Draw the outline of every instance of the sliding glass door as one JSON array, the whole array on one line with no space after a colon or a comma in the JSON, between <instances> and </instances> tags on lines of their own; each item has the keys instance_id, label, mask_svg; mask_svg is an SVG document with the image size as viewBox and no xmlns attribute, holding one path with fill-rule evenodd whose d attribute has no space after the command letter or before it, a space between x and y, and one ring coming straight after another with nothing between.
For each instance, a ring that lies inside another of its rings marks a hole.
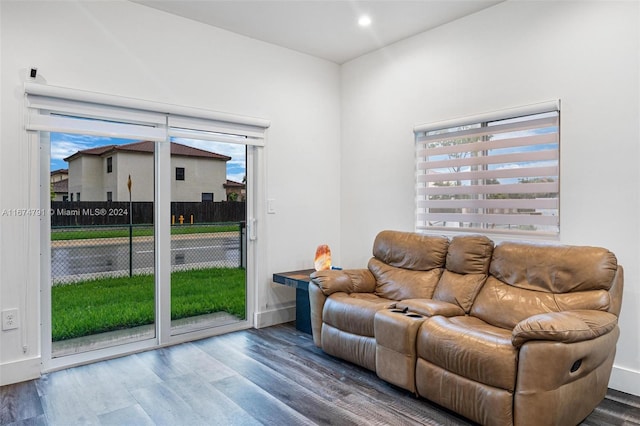
<instances>
[{"instance_id":1,"label":"sliding glass door","mask_svg":"<svg viewBox=\"0 0 640 426\"><path fill-rule=\"evenodd\" d=\"M247 188L246 145L189 138L172 138L170 167L171 185L171 334L176 335L211 327L223 326L245 321L247 316L246 213Z\"/></svg>"},{"instance_id":2,"label":"sliding glass door","mask_svg":"<svg viewBox=\"0 0 640 426\"><path fill-rule=\"evenodd\" d=\"M50 232L51 278L50 282L51 318L51 354L53 358L155 338L155 261L154 198L155 152L154 142L58 133L50 133Z\"/></svg>"},{"instance_id":3,"label":"sliding glass door","mask_svg":"<svg viewBox=\"0 0 640 426\"><path fill-rule=\"evenodd\" d=\"M27 131L40 140L40 207L50 213L41 219L42 349L44 371L249 327L252 323L256 275L257 239L255 224L255 194L251 193L262 170L256 159L263 145L268 121L184 107L26 83Z\"/></svg>"}]
</instances>

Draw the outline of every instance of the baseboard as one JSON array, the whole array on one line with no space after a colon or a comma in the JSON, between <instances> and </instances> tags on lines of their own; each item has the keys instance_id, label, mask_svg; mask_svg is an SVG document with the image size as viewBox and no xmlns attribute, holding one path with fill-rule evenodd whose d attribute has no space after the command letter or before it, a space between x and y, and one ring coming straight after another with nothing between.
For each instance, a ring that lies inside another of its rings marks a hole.
<instances>
[{"instance_id":1,"label":"baseboard","mask_svg":"<svg viewBox=\"0 0 640 426\"><path fill-rule=\"evenodd\" d=\"M255 328L262 328L278 324L294 321L296 318L296 310L295 306L269 310L255 313L254 318L254 324Z\"/></svg>"},{"instance_id":2,"label":"baseboard","mask_svg":"<svg viewBox=\"0 0 640 426\"><path fill-rule=\"evenodd\" d=\"M39 378L41 374L41 357L36 357L23 360L0 364L0 386L2 386Z\"/></svg>"},{"instance_id":3,"label":"baseboard","mask_svg":"<svg viewBox=\"0 0 640 426\"><path fill-rule=\"evenodd\" d=\"M609 388L638 396L640 396L640 371L638 371L616 366L614 365L609 383Z\"/></svg>"}]
</instances>

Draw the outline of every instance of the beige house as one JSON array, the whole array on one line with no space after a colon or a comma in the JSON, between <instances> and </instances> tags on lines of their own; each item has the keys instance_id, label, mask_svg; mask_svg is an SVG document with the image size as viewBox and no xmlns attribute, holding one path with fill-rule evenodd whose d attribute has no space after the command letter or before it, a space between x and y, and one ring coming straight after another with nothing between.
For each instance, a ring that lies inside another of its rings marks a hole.
<instances>
[{"instance_id":1,"label":"beige house","mask_svg":"<svg viewBox=\"0 0 640 426\"><path fill-rule=\"evenodd\" d=\"M227 201L246 201L246 184L227 179L226 183L224 185L226 192Z\"/></svg>"},{"instance_id":2,"label":"beige house","mask_svg":"<svg viewBox=\"0 0 640 426\"><path fill-rule=\"evenodd\" d=\"M131 197L133 201L154 201L154 143L149 140L122 145L108 145L80 151L64 159L69 163L68 197L69 201L129 201L128 180L131 176ZM231 157L172 142L171 147L171 197L172 201L193 202L226 200L226 163Z\"/></svg>"},{"instance_id":3,"label":"beige house","mask_svg":"<svg viewBox=\"0 0 640 426\"><path fill-rule=\"evenodd\" d=\"M50 177L51 191L51 201L68 201L68 169L59 169L57 170L51 171Z\"/></svg>"},{"instance_id":4,"label":"beige house","mask_svg":"<svg viewBox=\"0 0 640 426\"><path fill-rule=\"evenodd\" d=\"M53 183L61 181L68 179L68 169L60 169L52 171L51 170L50 178L50 182Z\"/></svg>"}]
</instances>

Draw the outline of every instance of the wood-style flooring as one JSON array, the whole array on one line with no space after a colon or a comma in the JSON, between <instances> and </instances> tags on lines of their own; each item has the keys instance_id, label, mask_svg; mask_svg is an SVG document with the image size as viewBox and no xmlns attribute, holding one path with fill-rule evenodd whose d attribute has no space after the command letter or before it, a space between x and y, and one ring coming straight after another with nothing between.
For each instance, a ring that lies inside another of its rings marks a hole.
<instances>
[{"instance_id":1,"label":"wood-style flooring","mask_svg":"<svg viewBox=\"0 0 640 426\"><path fill-rule=\"evenodd\" d=\"M0 424L8 425L314 425L470 425L467 420L379 379L374 373L327 355L315 347L310 336L296 330L291 323L258 330L247 330L47 374L38 379L0 388ZM595 426L640 424L640 398L610 389L607 397L582 424Z\"/></svg>"}]
</instances>

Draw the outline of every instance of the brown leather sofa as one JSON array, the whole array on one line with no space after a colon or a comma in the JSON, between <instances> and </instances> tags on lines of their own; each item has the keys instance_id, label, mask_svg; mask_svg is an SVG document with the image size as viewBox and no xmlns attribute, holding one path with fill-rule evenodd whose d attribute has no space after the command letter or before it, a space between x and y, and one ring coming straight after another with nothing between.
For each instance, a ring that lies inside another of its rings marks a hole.
<instances>
[{"instance_id":1,"label":"brown leather sofa","mask_svg":"<svg viewBox=\"0 0 640 426\"><path fill-rule=\"evenodd\" d=\"M309 292L314 343L326 352L374 371L383 379L454 411L478 423L489 425L575 425L586 417L605 396L614 358L619 331L617 321L621 306L623 282L623 271L614 254L604 248L506 242L496 245L487 237L478 235L457 236L453 238L383 230L375 239L372 257L366 269L317 271L313 274Z\"/></svg>"}]
</instances>

